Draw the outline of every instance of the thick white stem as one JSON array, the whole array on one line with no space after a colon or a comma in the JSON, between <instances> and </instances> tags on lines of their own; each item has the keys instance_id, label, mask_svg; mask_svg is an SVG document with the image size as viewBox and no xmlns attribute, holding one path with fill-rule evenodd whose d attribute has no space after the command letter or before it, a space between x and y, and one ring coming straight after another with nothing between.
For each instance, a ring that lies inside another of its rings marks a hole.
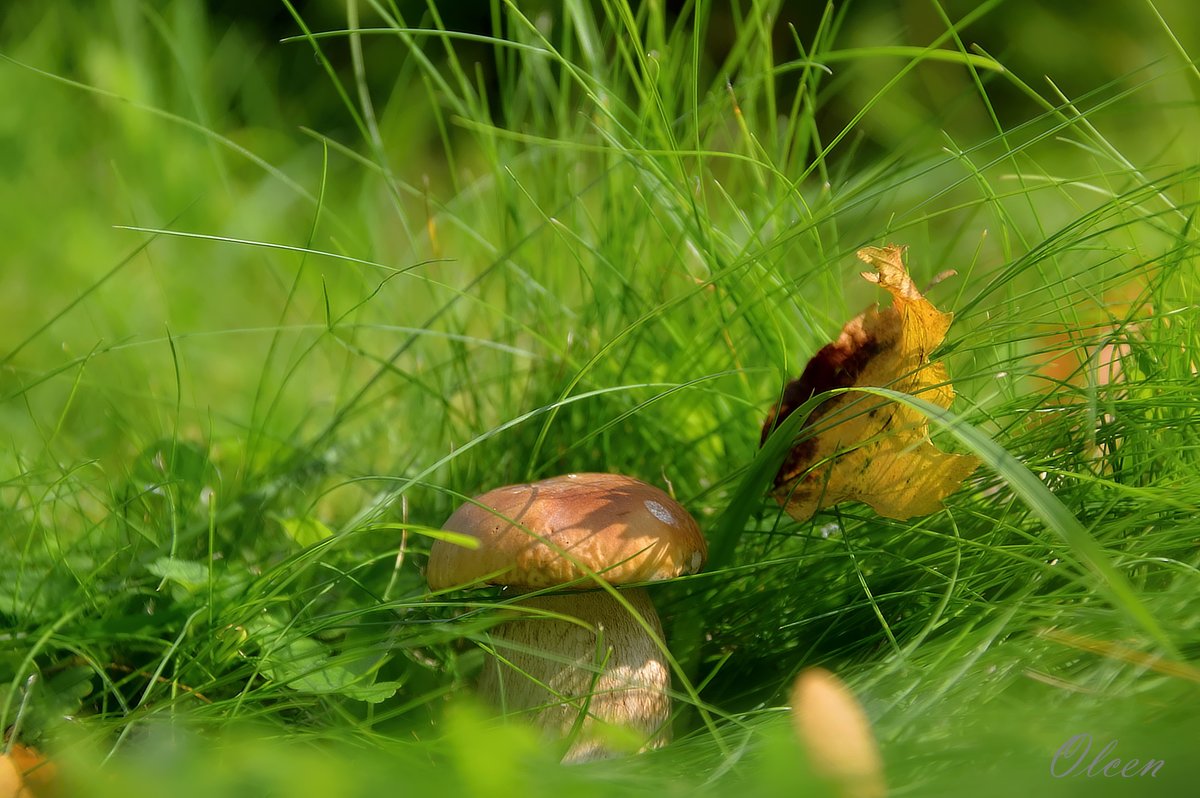
<instances>
[{"instance_id":1,"label":"thick white stem","mask_svg":"<svg viewBox=\"0 0 1200 798\"><path fill-rule=\"evenodd\" d=\"M489 658L479 684L480 694L504 712L523 715L557 739L576 734L563 762L581 762L616 755L606 741L605 726L622 727L636 734L643 748L657 748L670 740L670 669L658 644L620 602L603 590L529 598L519 602L522 607L571 616L582 624L522 613L525 619L507 622L491 632L498 656L507 661ZM662 639L661 624L645 589L621 590L621 595Z\"/></svg>"}]
</instances>

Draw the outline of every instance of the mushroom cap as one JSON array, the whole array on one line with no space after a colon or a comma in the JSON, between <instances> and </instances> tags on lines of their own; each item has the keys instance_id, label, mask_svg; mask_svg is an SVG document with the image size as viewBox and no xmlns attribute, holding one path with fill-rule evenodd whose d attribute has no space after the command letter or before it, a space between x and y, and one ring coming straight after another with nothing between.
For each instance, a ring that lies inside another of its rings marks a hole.
<instances>
[{"instance_id":1,"label":"mushroom cap","mask_svg":"<svg viewBox=\"0 0 1200 798\"><path fill-rule=\"evenodd\" d=\"M680 504L658 488L633 478L614 474L586 473L561 476L531 483L503 487L487 492L458 508L443 525L444 529L475 537L481 544L474 550L438 539L432 547L426 575L431 589L438 590L478 581L527 589L549 587L584 579L590 570L611 584L662 580L699 571L707 556L707 545L696 522ZM589 581L577 586L584 589L593 585Z\"/></svg>"}]
</instances>

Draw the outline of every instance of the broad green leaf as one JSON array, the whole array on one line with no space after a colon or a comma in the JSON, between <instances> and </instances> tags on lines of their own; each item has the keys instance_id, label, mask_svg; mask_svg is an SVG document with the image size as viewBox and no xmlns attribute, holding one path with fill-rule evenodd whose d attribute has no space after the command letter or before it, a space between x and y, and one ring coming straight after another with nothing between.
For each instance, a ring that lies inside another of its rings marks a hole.
<instances>
[{"instance_id":1,"label":"broad green leaf","mask_svg":"<svg viewBox=\"0 0 1200 798\"><path fill-rule=\"evenodd\" d=\"M333 536L333 532L323 523L319 520L310 516L294 518L275 518L288 536L301 547L305 548Z\"/></svg>"},{"instance_id":2,"label":"broad green leaf","mask_svg":"<svg viewBox=\"0 0 1200 798\"><path fill-rule=\"evenodd\" d=\"M288 687L299 692L317 695L340 695L369 703L378 703L391 697L401 685L398 681L375 682L375 669L382 658L375 654L355 660L347 660L344 664L332 659L329 649L318 641L305 637L290 642L268 655L268 665L264 670L272 679L285 683Z\"/></svg>"},{"instance_id":3,"label":"broad green leaf","mask_svg":"<svg viewBox=\"0 0 1200 798\"><path fill-rule=\"evenodd\" d=\"M195 561L169 557L160 557L147 567L150 573L169 581L175 582L190 591L194 591L207 584L209 571L205 564Z\"/></svg>"}]
</instances>

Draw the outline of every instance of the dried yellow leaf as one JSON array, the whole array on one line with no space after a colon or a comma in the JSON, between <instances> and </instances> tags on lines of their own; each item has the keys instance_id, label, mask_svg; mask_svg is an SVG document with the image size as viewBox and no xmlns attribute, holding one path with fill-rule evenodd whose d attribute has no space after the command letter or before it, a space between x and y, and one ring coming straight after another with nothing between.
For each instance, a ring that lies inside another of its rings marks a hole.
<instances>
[{"instance_id":1,"label":"dried yellow leaf","mask_svg":"<svg viewBox=\"0 0 1200 798\"><path fill-rule=\"evenodd\" d=\"M832 398L813 411L776 477L773 495L796 520L806 521L818 510L851 500L865 502L882 516L903 520L939 510L943 502L979 464L977 458L941 452L928 440L928 421L923 414L904 405L850 391ZM834 388L883 387L913 395L946 409L955 395L944 364L930 361L928 355L942 343L953 315L939 311L916 288L903 261L903 248L891 244L886 248L868 247L857 252L858 257L876 269L861 276L887 290L894 298L890 308L870 308L846 324L837 340L821 349L809 362L800 377L786 385L780 404L771 412L763 429L763 441L780 422L812 396Z\"/></svg>"}]
</instances>

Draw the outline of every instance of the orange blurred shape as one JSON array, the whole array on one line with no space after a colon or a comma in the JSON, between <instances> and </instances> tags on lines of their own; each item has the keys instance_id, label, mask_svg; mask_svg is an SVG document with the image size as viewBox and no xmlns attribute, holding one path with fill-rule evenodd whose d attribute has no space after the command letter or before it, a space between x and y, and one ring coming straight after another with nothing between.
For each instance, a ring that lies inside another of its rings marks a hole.
<instances>
[{"instance_id":1,"label":"orange blurred shape","mask_svg":"<svg viewBox=\"0 0 1200 798\"><path fill-rule=\"evenodd\" d=\"M865 712L846 685L832 673L820 668L811 668L799 674L793 686L790 698L793 726L805 749L813 772L825 780L839 798L883 798L887 792L880 755Z\"/></svg>"},{"instance_id":2,"label":"orange blurred shape","mask_svg":"<svg viewBox=\"0 0 1200 798\"><path fill-rule=\"evenodd\" d=\"M1090 385L1105 386L1123 381L1122 360L1130 355L1129 339L1138 334L1138 326L1130 319L1153 316L1153 307L1144 301L1148 276L1127 282L1104 292L1099 303L1090 310L1084 310L1080 328L1051 333L1037 337L1037 351L1033 356L1038 363L1037 374L1050 380L1052 385L1067 384L1082 387Z\"/></svg>"},{"instance_id":3,"label":"orange blurred shape","mask_svg":"<svg viewBox=\"0 0 1200 798\"><path fill-rule=\"evenodd\" d=\"M0 754L0 798L49 798L58 794L55 785L56 781L54 765L33 748L14 743L7 754Z\"/></svg>"},{"instance_id":4,"label":"orange blurred shape","mask_svg":"<svg viewBox=\"0 0 1200 798\"><path fill-rule=\"evenodd\" d=\"M1037 339L1042 346L1037 374L1047 378L1055 384L1068 384L1082 387L1091 384L1102 386L1120 382L1122 377L1122 359L1130 355L1130 347L1126 342L1114 340L1099 346L1090 346L1067 333L1057 333Z\"/></svg>"}]
</instances>

